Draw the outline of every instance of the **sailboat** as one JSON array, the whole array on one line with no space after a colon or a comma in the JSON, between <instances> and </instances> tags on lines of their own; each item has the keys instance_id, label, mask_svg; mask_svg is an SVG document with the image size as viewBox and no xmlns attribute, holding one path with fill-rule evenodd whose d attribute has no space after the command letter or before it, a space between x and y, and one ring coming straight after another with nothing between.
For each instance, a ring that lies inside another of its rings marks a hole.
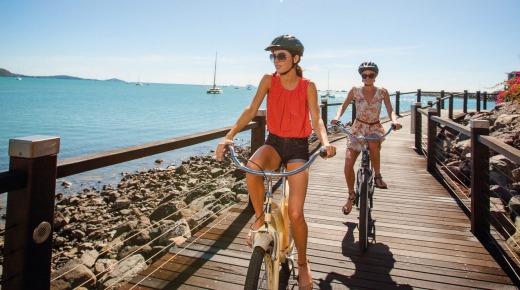
<instances>
[{"instance_id":1,"label":"sailboat","mask_svg":"<svg viewBox=\"0 0 520 290\"><path fill-rule=\"evenodd\" d=\"M217 87L216 86L216 76L217 58L217 54L216 52L215 60L214 77L213 87L208 89L207 92L207 94L219 94L223 93L222 89Z\"/></svg>"},{"instance_id":2,"label":"sailboat","mask_svg":"<svg viewBox=\"0 0 520 290\"><path fill-rule=\"evenodd\" d=\"M330 73L328 70L328 81L327 90L325 95L321 95L321 98L335 98L335 95L331 94L329 88L329 82L330 76L329 78Z\"/></svg>"}]
</instances>

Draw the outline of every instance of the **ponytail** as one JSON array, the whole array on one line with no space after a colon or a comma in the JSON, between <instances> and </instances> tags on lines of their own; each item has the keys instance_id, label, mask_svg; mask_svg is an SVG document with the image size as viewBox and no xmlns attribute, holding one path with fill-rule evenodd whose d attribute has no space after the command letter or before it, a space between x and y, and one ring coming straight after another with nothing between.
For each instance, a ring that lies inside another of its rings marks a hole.
<instances>
[{"instance_id":1,"label":"ponytail","mask_svg":"<svg viewBox=\"0 0 520 290\"><path fill-rule=\"evenodd\" d=\"M302 68L298 65L300 64L295 64L296 73L299 77L303 77L303 73Z\"/></svg>"}]
</instances>

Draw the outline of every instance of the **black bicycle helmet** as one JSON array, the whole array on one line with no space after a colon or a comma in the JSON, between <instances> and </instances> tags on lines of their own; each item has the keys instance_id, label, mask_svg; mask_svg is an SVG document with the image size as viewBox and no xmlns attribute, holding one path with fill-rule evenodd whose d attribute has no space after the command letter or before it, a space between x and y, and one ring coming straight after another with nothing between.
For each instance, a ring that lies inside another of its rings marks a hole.
<instances>
[{"instance_id":1,"label":"black bicycle helmet","mask_svg":"<svg viewBox=\"0 0 520 290\"><path fill-rule=\"evenodd\" d=\"M279 49L287 50L291 52L292 54L296 54L302 56L304 51L304 47L302 43L295 37L290 35L282 35L275 38L268 47L265 48L266 51L270 51Z\"/></svg>"},{"instance_id":2,"label":"black bicycle helmet","mask_svg":"<svg viewBox=\"0 0 520 290\"><path fill-rule=\"evenodd\" d=\"M366 70L371 70L378 74L379 70L377 65L375 63L371 62L364 62L359 66L358 70L359 74Z\"/></svg>"}]
</instances>

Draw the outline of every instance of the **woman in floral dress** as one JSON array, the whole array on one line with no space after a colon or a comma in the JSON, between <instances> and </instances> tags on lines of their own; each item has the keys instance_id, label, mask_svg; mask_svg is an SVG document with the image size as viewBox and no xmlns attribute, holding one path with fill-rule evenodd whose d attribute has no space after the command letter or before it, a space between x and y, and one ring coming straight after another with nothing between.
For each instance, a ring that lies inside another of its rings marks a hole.
<instances>
[{"instance_id":1,"label":"woman in floral dress","mask_svg":"<svg viewBox=\"0 0 520 290\"><path fill-rule=\"evenodd\" d=\"M397 116L393 110L389 95L386 89L374 86L375 80L379 72L378 66L372 62L363 62L358 69L359 74L361 75L364 86L352 88L331 123L335 124L346 110L351 102L355 100L356 111L357 115L351 127L350 132L355 136L379 136L384 135L385 131L379 120L383 102L392 122L395 126L395 130L403 128L397 121ZM362 149L360 143L349 138L347 141L347 148L344 171L349 193L349 197L342 210L346 216L351 212L353 203L355 196L354 188L355 180L354 165L358 156ZM380 154L381 144L384 139L368 141L370 154L372 163L375 173L374 181L377 188L387 188L387 184L383 181L380 170Z\"/></svg>"}]
</instances>

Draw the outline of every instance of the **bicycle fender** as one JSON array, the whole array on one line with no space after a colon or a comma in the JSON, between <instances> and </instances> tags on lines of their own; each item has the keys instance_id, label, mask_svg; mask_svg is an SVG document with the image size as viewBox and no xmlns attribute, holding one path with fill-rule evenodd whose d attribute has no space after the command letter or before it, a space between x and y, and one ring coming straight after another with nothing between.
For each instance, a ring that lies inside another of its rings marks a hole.
<instances>
[{"instance_id":1,"label":"bicycle fender","mask_svg":"<svg viewBox=\"0 0 520 290\"><path fill-rule=\"evenodd\" d=\"M259 234L255 239L254 243L253 248L259 246L265 250L266 251L268 250L270 245L273 241L273 236L267 233L261 233L263 234Z\"/></svg>"}]
</instances>

